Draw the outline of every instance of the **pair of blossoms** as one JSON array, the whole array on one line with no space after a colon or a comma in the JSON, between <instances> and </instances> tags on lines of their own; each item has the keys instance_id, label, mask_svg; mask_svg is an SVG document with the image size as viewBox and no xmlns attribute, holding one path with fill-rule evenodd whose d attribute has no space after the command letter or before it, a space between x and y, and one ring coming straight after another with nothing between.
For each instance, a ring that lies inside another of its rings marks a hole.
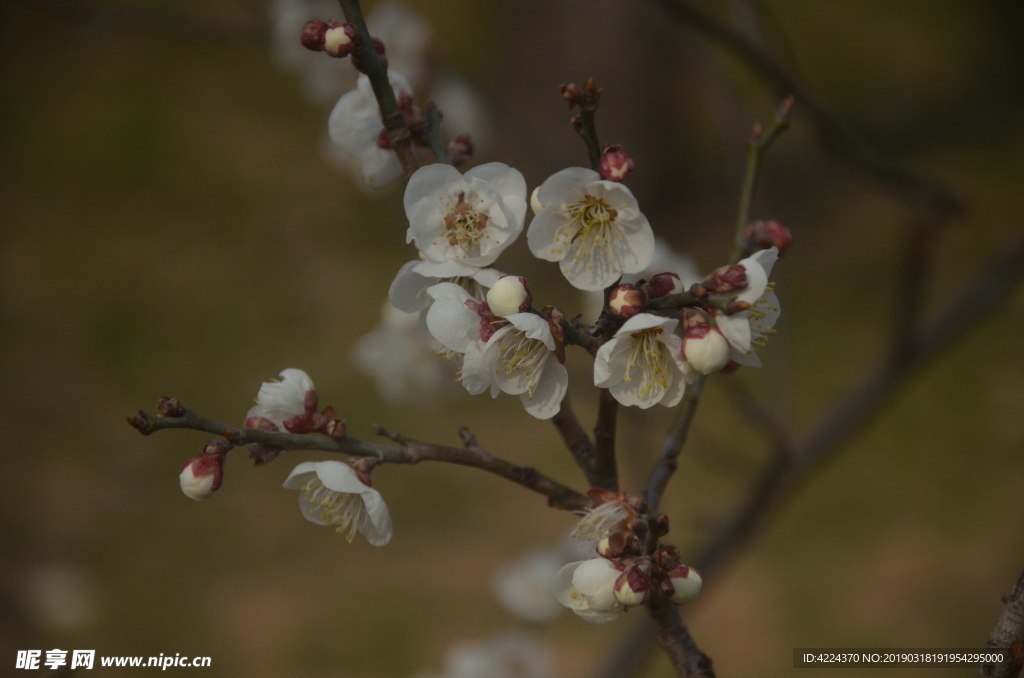
<instances>
[{"instance_id":1,"label":"pair of blossoms","mask_svg":"<svg viewBox=\"0 0 1024 678\"><path fill-rule=\"evenodd\" d=\"M557 414L569 383L564 364L562 313L552 306L535 312L529 283L524 278L504 275L490 266L523 229L527 208L525 179L518 171L501 163L487 163L462 174L448 164L434 164L419 169L409 180L404 201L409 224L407 240L416 244L422 259L406 263L399 271L388 293L392 304L401 311L420 314L439 351L462 357L461 382L471 394L503 392L519 396L529 414L544 420ZM597 352L594 371L595 386L608 389L621 404L643 407L676 405L695 375L720 370L731 360L741 364L759 365L754 350L771 330L778 315L778 302L767 280L779 250L770 248L714 273L702 284L705 292L734 303L730 315L709 306L707 310L689 309L683 313L683 337L675 334L680 320L644 312L648 300L686 291L677 273L663 273L640 285L620 285L611 296L609 311L626 322ZM533 255L558 263L571 285L590 292L605 289L624 275L642 272L651 264L655 249L654 233L628 188L590 169L568 168L553 175L534 191L530 201L535 215L526 234Z\"/></svg>"}]
</instances>

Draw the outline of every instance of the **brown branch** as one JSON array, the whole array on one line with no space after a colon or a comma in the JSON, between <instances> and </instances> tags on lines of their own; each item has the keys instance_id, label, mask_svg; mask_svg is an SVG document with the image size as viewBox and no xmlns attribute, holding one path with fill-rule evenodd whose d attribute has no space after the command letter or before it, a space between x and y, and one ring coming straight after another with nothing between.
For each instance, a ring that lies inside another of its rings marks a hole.
<instances>
[{"instance_id":1,"label":"brown branch","mask_svg":"<svg viewBox=\"0 0 1024 678\"><path fill-rule=\"evenodd\" d=\"M619 486L616 457L616 437L618 410L618 402L608 389L602 389L600 393L598 415L594 430L595 450L594 467L595 477L597 481L594 486L618 492Z\"/></svg>"},{"instance_id":2,"label":"brown branch","mask_svg":"<svg viewBox=\"0 0 1024 678\"><path fill-rule=\"evenodd\" d=\"M763 79L769 82L778 96L793 95L800 102L802 109L808 112L817 128L826 148L851 161L854 165L889 185L904 197L933 211L945 214L955 214L963 209L962 200L948 189L935 181L917 175L887 159L838 119L793 75L760 46L696 7L688 0L659 0L660 4L675 18L691 26L723 46L742 60Z\"/></svg>"},{"instance_id":3,"label":"brown branch","mask_svg":"<svg viewBox=\"0 0 1024 678\"><path fill-rule=\"evenodd\" d=\"M680 678L715 678L711 659L700 650L690 635L677 607L669 601L659 592L655 592L648 606L648 611L657 626L657 642L668 657Z\"/></svg>"},{"instance_id":4,"label":"brown branch","mask_svg":"<svg viewBox=\"0 0 1024 678\"><path fill-rule=\"evenodd\" d=\"M236 445L257 444L273 446L285 450L312 450L341 453L356 457L371 457L376 463L415 464L425 461L446 462L480 469L507 479L547 497L549 506L570 511L579 511L590 507L592 503L587 497L547 477L531 467L523 467L493 456L474 443L463 448L424 443L378 428L379 433L399 443L397 446L369 443L346 436L336 440L325 436L259 430L233 426L205 418L182 407L178 416L154 417L140 411L138 416L126 417L129 423L145 435L161 430L176 428L202 431L223 437Z\"/></svg>"},{"instance_id":5,"label":"brown branch","mask_svg":"<svg viewBox=\"0 0 1024 678\"><path fill-rule=\"evenodd\" d=\"M598 479L595 473L595 459L596 451L593 443L581 424L573 409L568 394L563 399L559 412L551 419L578 466L584 474L591 487L598 487Z\"/></svg>"},{"instance_id":6,"label":"brown branch","mask_svg":"<svg viewBox=\"0 0 1024 678\"><path fill-rule=\"evenodd\" d=\"M979 673L981 678L1018 678L1024 663L1024 571L1022 571L1011 593L1003 597L1005 605L987 644L988 649L1004 651L1006 655L1002 663L986 663L981 666Z\"/></svg>"},{"instance_id":7,"label":"brown branch","mask_svg":"<svg viewBox=\"0 0 1024 678\"><path fill-rule=\"evenodd\" d=\"M657 512L662 497L668 484L678 465L678 457L684 445L700 400L701 393L707 377L699 374L694 382L687 387L678 418L664 443L661 455L653 468L648 481L645 498L653 513Z\"/></svg>"},{"instance_id":8,"label":"brown branch","mask_svg":"<svg viewBox=\"0 0 1024 678\"><path fill-rule=\"evenodd\" d=\"M412 135L406 124L405 117L399 107L387 74L387 69L374 47L360 7L359 0L338 0L346 19L357 30L359 41L351 57L359 60L369 80L380 110L382 121L387 132L391 147L395 152L404 170L406 177L410 176L418 169L419 165L412 146Z\"/></svg>"}]
</instances>

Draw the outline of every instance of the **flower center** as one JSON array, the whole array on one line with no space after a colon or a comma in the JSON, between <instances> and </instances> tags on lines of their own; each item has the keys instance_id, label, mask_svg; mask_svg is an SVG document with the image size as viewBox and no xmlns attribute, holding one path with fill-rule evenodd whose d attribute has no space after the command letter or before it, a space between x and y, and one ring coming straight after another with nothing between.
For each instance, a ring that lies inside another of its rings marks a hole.
<instances>
[{"instance_id":1,"label":"flower center","mask_svg":"<svg viewBox=\"0 0 1024 678\"><path fill-rule=\"evenodd\" d=\"M624 377L624 381L633 382L632 372L635 367L640 373L640 382L638 388L638 395L642 398L646 398L654 389L667 390L671 377L670 365L671 359L665 346L658 338L662 332L662 328L658 327L643 330L631 334L632 342L625 348L617 352L628 351L629 355Z\"/></svg>"},{"instance_id":2,"label":"flower center","mask_svg":"<svg viewBox=\"0 0 1024 678\"><path fill-rule=\"evenodd\" d=\"M612 255L611 243L623 238L617 223L618 210L610 206L604 199L584 193L581 199L573 203L568 203L557 213L567 220L559 229L559 235L566 243L581 242L574 255L574 260L591 260L595 253L602 252L610 256ZM587 262L587 269L593 269L593 262Z\"/></svg>"},{"instance_id":3,"label":"flower center","mask_svg":"<svg viewBox=\"0 0 1024 678\"><path fill-rule=\"evenodd\" d=\"M489 216L475 209L467 200L465 191L458 193L456 203L448 203L448 210L444 220L448 245L461 250L461 256L465 257L468 249L482 237L489 220Z\"/></svg>"},{"instance_id":4,"label":"flower center","mask_svg":"<svg viewBox=\"0 0 1024 678\"><path fill-rule=\"evenodd\" d=\"M314 477L307 482L301 489L302 495L312 506L314 511L327 523L336 526L334 530L343 535L350 544L357 530L361 530L368 522L369 516L361 496L357 494L335 492L325 487L319 479Z\"/></svg>"},{"instance_id":5,"label":"flower center","mask_svg":"<svg viewBox=\"0 0 1024 678\"><path fill-rule=\"evenodd\" d=\"M501 338L499 346L500 361L504 366L505 374L510 375L517 371L525 370L526 391L528 398L532 398L540 374L549 352L546 346L542 341L527 337L526 333L520 330L514 330Z\"/></svg>"},{"instance_id":6,"label":"flower center","mask_svg":"<svg viewBox=\"0 0 1024 678\"><path fill-rule=\"evenodd\" d=\"M778 307L772 306L768 306L767 296L763 296L747 311L751 333L751 342L754 347L754 352L762 348L767 344L768 336L775 332L774 328L766 325L762 322L766 316L766 309L775 312L779 311ZM773 290L774 286L774 281L767 285L766 290Z\"/></svg>"}]
</instances>

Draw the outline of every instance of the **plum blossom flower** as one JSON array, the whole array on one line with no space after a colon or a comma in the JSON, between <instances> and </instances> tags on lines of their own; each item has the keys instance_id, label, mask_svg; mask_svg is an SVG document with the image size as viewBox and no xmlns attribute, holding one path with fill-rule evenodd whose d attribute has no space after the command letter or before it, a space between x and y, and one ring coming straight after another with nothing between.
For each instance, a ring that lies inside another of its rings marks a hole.
<instances>
[{"instance_id":1,"label":"plum blossom flower","mask_svg":"<svg viewBox=\"0 0 1024 678\"><path fill-rule=\"evenodd\" d=\"M304 462L294 468L282 486L286 489L299 490L299 504L304 518L319 525L331 525L351 543L357 530L363 534L371 545L380 546L387 544L392 537L393 529L387 507L380 494L368 484L369 478L363 475L363 479L348 465L338 461Z\"/></svg>"},{"instance_id":2,"label":"plum blossom flower","mask_svg":"<svg viewBox=\"0 0 1024 678\"><path fill-rule=\"evenodd\" d=\"M393 307L388 301L383 304L381 322L375 329L358 340L353 349L352 356L356 365L361 371L374 379L378 392L385 400L394 405L422 404L427 405L435 404L448 382L451 372L436 354L439 347L424 329L420 321L420 314L404 312Z\"/></svg>"},{"instance_id":3,"label":"plum blossom flower","mask_svg":"<svg viewBox=\"0 0 1024 678\"><path fill-rule=\"evenodd\" d=\"M413 174L407 186L404 199L405 210L410 224L407 233L407 242L413 242L428 260L439 263L453 261L478 267L490 265L522 230L526 211L526 183L521 173L505 164L494 162L478 166L462 174L450 165L438 163L422 167Z\"/></svg>"},{"instance_id":4,"label":"plum blossom flower","mask_svg":"<svg viewBox=\"0 0 1024 678\"><path fill-rule=\"evenodd\" d=\"M561 271L572 285L582 290L600 290L613 283L624 273L639 273L650 264L654 251L654 234L646 218L640 211L636 200L628 188L615 182L602 180L596 171L577 167L563 170L549 177L537 190L537 202L542 208L531 223L527 236L531 252L541 259L560 262Z\"/></svg>"},{"instance_id":5,"label":"plum blossom flower","mask_svg":"<svg viewBox=\"0 0 1024 678\"><path fill-rule=\"evenodd\" d=\"M536 418L547 419L556 414L567 389L568 373L555 354L556 344L549 322L534 313L515 313L502 318L491 313L486 303L473 299L465 289L452 283L442 283L429 288L428 292L435 300L426 315L426 324L432 335L449 350L463 354L462 385L473 395L489 391L494 398L501 392L519 396L526 410Z\"/></svg>"},{"instance_id":6,"label":"plum blossom flower","mask_svg":"<svg viewBox=\"0 0 1024 678\"><path fill-rule=\"evenodd\" d=\"M369 188L382 186L398 178L402 173L402 166L395 153L386 142L385 130L369 78L365 75L360 75L355 89L341 97L330 114L328 125L330 139L347 153L358 158L361 163L363 181ZM400 108L410 109L412 105L412 89L405 77L396 71L388 70L388 76Z\"/></svg>"},{"instance_id":7,"label":"plum blossom flower","mask_svg":"<svg viewBox=\"0 0 1024 678\"><path fill-rule=\"evenodd\" d=\"M762 250L739 262L746 275L746 287L735 294L735 301L750 303L750 309L729 315L716 310L714 316L717 326L730 345L729 358L742 365L760 368L762 364L755 351L764 346L780 314L779 300L772 288L774 284L767 281L778 256L778 249L773 247L766 250Z\"/></svg>"},{"instance_id":8,"label":"plum blossom flower","mask_svg":"<svg viewBox=\"0 0 1024 678\"><path fill-rule=\"evenodd\" d=\"M493 588L496 596L505 609L521 619L536 623L550 622L560 614L563 608L554 596L551 588L557 574L566 561L561 549L556 548L530 550L515 561L500 568L493 577Z\"/></svg>"},{"instance_id":9,"label":"plum blossom flower","mask_svg":"<svg viewBox=\"0 0 1024 678\"><path fill-rule=\"evenodd\" d=\"M449 261L441 263L424 260L415 260L405 263L398 272L389 289L388 294L389 299L396 309L409 313L426 310L435 300L426 292L429 288L442 282L451 282L464 288L472 298L481 301L486 297L486 291L504 274L492 268L482 268L456 261Z\"/></svg>"},{"instance_id":10,"label":"plum blossom flower","mask_svg":"<svg viewBox=\"0 0 1024 678\"><path fill-rule=\"evenodd\" d=\"M681 339L672 333L678 324L677 320L646 313L640 313L627 321L608 342L601 346L595 358L594 377L596 386L609 389L614 398L623 405L648 408L658 403L670 407L676 405L682 398L686 383L694 377L692 369L683 359L681 353Z\"/></svg>"},{"instance_id":11,"label":"plum blossom flower","mask_svg":"<svg viewBox=\"0 0 1024 678\"><path fill-rule=\"evenodd\" d=\"M257 417L268 420L279 430L290 430L288 424L291 420L316 413L317 400L313 382L307 373L299 369L290 368L280 372L281 381L263 382L257 396L257 403L247 412L247 419Z\"/></svg>"},{"instance_id":12,"label":"plum blossom flower","mask_svg":"<svg viewBox=\"0 0 1024 678\"><path fill-rule=\"evenodd\" d=\"M616 620L625 607L617 598L615 592L616 584L623 571L622 566L614 561L599 557L567 564L558 572L553 585L553 591L558 601L588 622L601 625L608 624Z\"/></svg>"}]
</instances>

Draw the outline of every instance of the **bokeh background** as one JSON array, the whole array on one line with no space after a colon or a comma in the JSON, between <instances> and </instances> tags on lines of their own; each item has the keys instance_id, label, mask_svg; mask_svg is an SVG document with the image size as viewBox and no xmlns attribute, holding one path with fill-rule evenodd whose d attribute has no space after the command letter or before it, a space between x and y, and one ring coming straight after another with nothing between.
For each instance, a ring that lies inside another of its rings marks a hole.
<instances>
[{"instance_id":1,"label":"bokeh background","mask_svg":"<svg viewBox=\"0 0 1024 678\"><path fill-rule=\"evenodd\" d=\"M298 453L256 470L240 451L229 455L224 486L202 505L183 498L175 476L207 436L178 430L143 438L124 424L124 416L169 394L213 418L240 422L260 384L287 366L305 368L357 437L371 438L375 422L424 440L455 443L457 426L468 423L491 451L580 487L581 477L549 424L532 419L510 396L473 398L457 390L431 407L391 406L350 360L353 343L377 324L388 284L414 250L405 244L400 186L369 195L322 150L330 101L317 101L272 51L270 6L254 1L91 0L71 3L22 0L0 3L0 428L0 675L12 673L16 649L93 648L103 655L209 654L204 676L406 676L441 667L447 646L516 626L490 593L493 571L531 547L558 543L573 521L532 494L474 470L443 466L381 467L374 480L391 507L396 538L384 549L344 540L303 520L282 483ZM710 579L700 600L684 611L694 635L724 676L788 676L794 646L981 647L1024 560L1024 295L1019 293L899 393L888 409L786 505L749 549ZM708 269L725 262L750 124L771 117L778 99L743 63L647 0L406 1L433 29L432 63L467 80L482 102L492 130L478 161L501 160L522 170L531 188L558 169L587 162L557 88L593 75L606 90L598 121L603 140L625 144L638 166L629 183L658 233ZM701 5L779 55L834 114L894 161L950 186L969 206L940 236L924 315L933 316L1024 231L1024 2L913 0L719 2ZM900 302L900 246L916 208L824 146L798 107L792 129L773 147L753 213L784 220L797 242L776 270L783 314L762 368L711 380L667 503L675 541L689 553L700 551L768 456L768 445L737 411L721 381L740 380L797 433L807 431L878 364ZM542 632L565 678L594 675L640 611L609 627L592 627L568 613ZM672 413L657 409L623 414L619 437L625 487L640 487ZM498 261L501 269L529 276L537 296L574 314L581 302L552 265L532 259L522 238ZM588 423L596 400L587 355L571 356L571 395ZM660 656L644 669L649 676L671 675ZM130 675L131 669L96 669L96 675Z\"/></svg>"}]
</instances>

